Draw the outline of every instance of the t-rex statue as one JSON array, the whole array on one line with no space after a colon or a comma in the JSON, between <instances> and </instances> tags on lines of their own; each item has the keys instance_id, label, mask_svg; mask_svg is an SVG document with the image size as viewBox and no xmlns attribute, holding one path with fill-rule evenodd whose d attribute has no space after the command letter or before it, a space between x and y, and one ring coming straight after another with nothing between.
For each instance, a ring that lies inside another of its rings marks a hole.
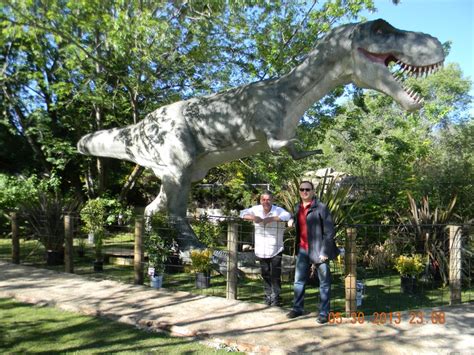
<instances>
[{"instance_id":1,"label":"t-rex statue","mask_svg":"<svg viewBox=\"0 0 474 355\"><path fill-rule=\"evenodd\" d=\"M369 22L343 25L328 32L302 62L288 73L278 78L256 82L207 96L193 98L164 106L147 115L142 121L125 127L99 131L82 137L77 146L80 153L88 155L117 158L130 161L151 169L162 182L158 197L145 208L145 215L150 216L156 211L167 209L183 237L179 242L182 251L202 247L186 220L187 201L191 183L203 179L211 168L223 163L258 153L269 149L275 151L285 147L295 160L321 151L300 152L296 150L294 144L297 124L307 109L337 86L352 83L360 87L373 89L389 95L405 109L411 111L421 108L422 100L412 89L404 88L403 79L409 75L425 75L436 71L444 62L444 53L440 41L427 34L398 30L382 19ZM395 73L389 70L389 65L395 66Z\"/></svg>"}]
</instances>

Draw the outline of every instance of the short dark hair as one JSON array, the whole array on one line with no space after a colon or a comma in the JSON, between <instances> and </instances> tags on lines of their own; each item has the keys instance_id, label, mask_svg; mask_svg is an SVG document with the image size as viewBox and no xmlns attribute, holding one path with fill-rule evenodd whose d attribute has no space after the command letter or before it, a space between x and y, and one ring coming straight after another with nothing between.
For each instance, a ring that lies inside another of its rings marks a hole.
<instances>
[{"instance_id":1,"label":"short dark hair","mask_svg":"<svg viewBox=\"0 0 474 355\"><path fill-rule=\"evenodd\" d=\"M314 186L312 182L307 180L303 180L305 181L301 181L299 184L300 187L301 185L301 184L305 183L311 185L312 190L314 190Z\"/></svg>"},{"instance_id":2,"label":"short dark hair","mask_svg":"<svg viewBox=\"0 0 474 355\"><path fill-rule=\"evenodd\" d=\"M260 197L264 195L267 195L271 197L272 198L274 197L273 193L271 191L267 190L263 191L260 195Z\"/></svg>"}]
</instances>

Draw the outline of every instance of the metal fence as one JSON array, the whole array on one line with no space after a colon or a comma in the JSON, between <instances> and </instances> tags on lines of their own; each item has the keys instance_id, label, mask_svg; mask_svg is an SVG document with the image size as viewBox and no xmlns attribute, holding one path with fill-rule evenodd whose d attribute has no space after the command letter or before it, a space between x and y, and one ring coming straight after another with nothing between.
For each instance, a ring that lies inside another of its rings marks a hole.
<instances>
[{"instance_id":1,"label":"metal fence","mask_svg":"<svg viewBox=\"0 0 474 355\"><path fill-rule=\"evenodd\" d=\"M342 253L338 258L330 262L332 274L331 297L331 309L335 312L351 312L356 310L368 314L432 307L474 300L473 278L474 274L473 254L474 248L472 225L361 225L339 226L336 241ZM141 216L133 218L127 223L108 225L105 231L99 258L97 254L97 241L83 230L79 216L72 214L63 215L59 221L51 221L45 216L38 219L37 223L44 227L33 231L21 215L11 214L12 227L11 232L0 236L0 259L33 266L75 273L99 279L112 279L135 284L156 285L148 271L149 252L145 247L152 236L157 234L162 238L167 235L179 243L179 236L173 227L165 224L150 229ZM189 218L197 237L213 249L213 267L204 283L198 280L188 255L180 255L180 251L175 246L166 258L162 286L167 289L239 299L245 301L263 303L265 298L259 263L254 252L255 242L253 224L234 218L211 216ZM282 259L282 305L290 309L292 303L295 256L295 241L294 230L287 228L284 232L284 249ZM423 269L414 277L400 274L396 269L400 255L405 256L419 255ZM319 300L318 279L309 274L305 303L308 310L315 311Z\"/></svg>"}]
</instances>

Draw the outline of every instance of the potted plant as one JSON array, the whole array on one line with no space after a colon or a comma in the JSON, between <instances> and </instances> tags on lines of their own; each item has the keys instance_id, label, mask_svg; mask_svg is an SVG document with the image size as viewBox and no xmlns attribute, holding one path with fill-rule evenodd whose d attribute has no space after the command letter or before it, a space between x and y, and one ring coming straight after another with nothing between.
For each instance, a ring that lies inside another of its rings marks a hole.
<instances>
[{"instance_id":1,"label":"potted plant","mask_svg":"<svg viewBox=\"0 0 474 355\"><path fill-rule=\"evenodd\" d=\"M93 238L95 250L94 271L103 271L103 257L102 255L103 239L105 235L106 215L106 200L99 198L87 200L80 212L81 219L84 224L83 226L83 230L90 235L93 234Z\"/></svg>"},{"instance_id":2,"label":"potted plant","mask_svg":"<svg viewBox=\"0 0 474 355\"><path fill-rule=\"evenodd\" d=\"M77 247L77 255L80 257L84 257L85 253L86 246L86 242L85 238L80 237L78 238Z\"/></svg>"},{"instance_id":3,"label":"potted plant","mask_svg":"<svg viewBox=\"0 0 474 355\"><path fill-rule=\"evenodd\" d=\"M163 281L163 275L165 268L166 262L170 253L170 249L166 242L162 239L158 233L150 233L145 240L144 244L146 253L148 258L148 274L150 277L150 286L154 288L161 288Z\"/></svg>"},{"instance_id":4,"label":"potted plant","mask_svg":"<svg viewBox=\"0 0 474 355\"><path fill-rule=\"evenodd\" d=\"M401 292L411 294L415 292L417 282L417 278L419 274L423 271L424 267L422 260L422 256L418 254L411 256L400 255L397 259L395 263L395 269L400 273L401 279Z\"/></svg>"},{"instance_id":5,"label":"potted plant","mask_svg":"<svg viewBox=\"0 0 474 355\"><path fill-rule=\"evenodd\" d=\"M61 198L56 195L44 193L40 193L37 198L32 198L32 200L24 203L21 210L28 222L29 227L31 228L35 238L44 246L45 252L45 258L47 265L60 265L64 263L64 243L65 239L64 226L64 215L65 211L74 211L77 207L76 201L68 201Z\"/></svg>"},{"instance_id":6,"label":"potted plant","mask_svg":"<svg viewBox=\"0 0 474 355\"><path fill-rule=\"evenodd\" d=\"M206 288L210 287L210 272L212 268L212 255L213 253L211 249L205 249L203 250L192 250L190 254L191 264L191 269L195 274L195 284L196 288Z\"/></svg>"}]
</instances>

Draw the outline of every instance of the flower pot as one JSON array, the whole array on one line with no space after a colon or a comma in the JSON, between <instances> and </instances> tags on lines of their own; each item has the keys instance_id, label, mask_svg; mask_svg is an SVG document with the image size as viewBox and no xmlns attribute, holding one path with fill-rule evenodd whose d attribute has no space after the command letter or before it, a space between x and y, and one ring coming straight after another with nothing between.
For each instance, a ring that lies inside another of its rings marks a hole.
<instances>
[{"instance_id":1,"label":"flower pot","mask_svg":"<svg viewBox=\"0 0 474 355\"><path fill-rule=\"evenodd\" d=\"M209 273L199 273L199 272L195 274L195 287L199 289L209 288L210 286L210 277Z\"/></svg>"},{"instance_id":2,"label":"flower pot","mask_svg":"<svg viewBox=\"0 0 474 355\"><path fill-rule=\"evenodd\" d=\"M153 288L160 289L162 286L163 280L163 276L161 273L160 275L152 276L150 276L150 286Z\"/></svg>"},{"instance_id":3,"label":"flower pot","mask_svg":"<svg viewBox=\"0 0 474 355\"><path fill-rule=\"evenodd\" d=\"M417 288L417 281L416 277L410 276L401 276L401 283L400 281L401 288L401 292L405 294L414 294Z\"/></svg>"},{"instance_id":4,"label":"flower pot","mask_svg":"<svg viewBox=\"0 0 474 355\"><path fill-rule=\"evenodd\" d=\"M64 251L48 250L47 249L45 257L46 261L46 262L48 266L52 266L63 265L64 263Z\"/></svg>"},{"instance_id":5,"label":"flower pot","mask_svg":"<svg viewBox=\"0 0 474 355\"><path fill-rule=\"evenodd\" d=\"M182 272L183 268L183 266L181 262L181 260L178 254L174 254L169 256L168 257L165 266L165 272L168 274L173 274L177 273Z\"/></svg>"},{"instance_id":6,"label":"flower pot","mask_svg":"<svg viewBox=\"0 0 474 355\"><path fill-rule=\"evenodd\" d=\"M102 272L103 270L103 261L94 261L93 265L94 269L94 272Z\"/></svg>"}]
</instances>

